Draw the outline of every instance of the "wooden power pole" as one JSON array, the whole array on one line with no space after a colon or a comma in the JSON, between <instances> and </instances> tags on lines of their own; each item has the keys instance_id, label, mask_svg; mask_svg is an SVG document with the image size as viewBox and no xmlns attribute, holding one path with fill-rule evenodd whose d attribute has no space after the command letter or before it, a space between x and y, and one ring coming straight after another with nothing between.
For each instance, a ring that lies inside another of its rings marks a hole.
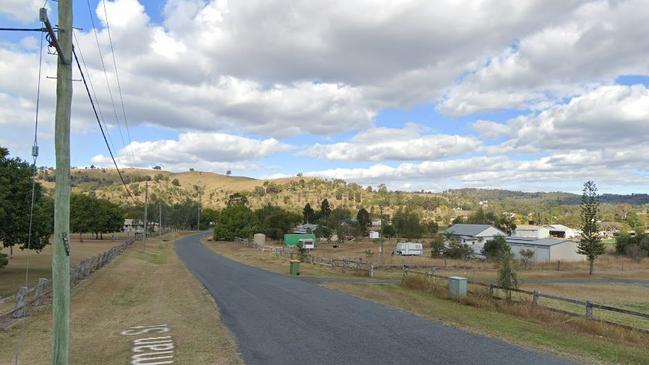
<instances>
[{"instance_id":1,"label":"wooden power pole","mask_svg":"<svg viewBox=\"0 0 649 365\"><path fill-rule=\"evenodd\" d=\"M54 237L52 265L53 298L52 361L52 365L67 365L69 361L69 334L70 290L69 245L70 193L70 124L72 93L72 0L58 0L58 34L54 42L58 44L57 50L58 54L56 100L55 129L56 173L55 198ZM41 20L47 20L46 12L41 9Z\"/></svg>"},{"instance_id":2,"label":"wooden power pole","mask_svg":"<svg viewBox=\"0 0 649 365\"><path fill-rule=\"evenodd\" d=\"M146 245L148 230L148 181L146 181L145 184L145 195L144 216L144 233L143 242L144 252L146 249Z\"/></svg>"}]
</instances>

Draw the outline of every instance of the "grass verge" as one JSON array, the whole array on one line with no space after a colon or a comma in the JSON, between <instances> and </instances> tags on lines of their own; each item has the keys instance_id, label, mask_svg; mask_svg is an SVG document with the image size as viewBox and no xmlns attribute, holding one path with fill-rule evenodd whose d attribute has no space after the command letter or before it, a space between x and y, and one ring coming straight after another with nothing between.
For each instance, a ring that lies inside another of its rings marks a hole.
<instances>
[{"instance_id":1,"label":"grass verge","mask_svg":"<svg viewBox=\"0 0 649 365\"><path fill-rule=\"evenodd\" d=\"M511 314L492 307L473 306L438 297L432 293L394 285L376 285L372 286L332 283L325 286L353 295L384 304L410 312L432 320L440 320L446 324L472 332L497 337L519 345L552 353L585 363L612 364L649 364L649 339L645 337L621 338L612 339L598 331L588 334L584 333L584 326L591 326L594 322L584 323L579 319L545 314L535 317L520 317L520 313ZM523 308L510 308L513 313ZM411 283L406 286L417 286Z\"/></svg>"},{"instance_id":2,"label":"grass verge","mask_svg":"<svg viewBox=\"0 0 649 365\"><path fill-rule=\"evenodd\" d=\"M133 336L121 336L121 332L133 326L167 324L174 341L175 349L174 364L242 364L233 339L221 323L216 305L209 294L185 267L175 254L174 240L164 237L148 240L145 254L140 243L131 247L119 257L73 289L71 301L70 342L70 358L72 364L129 364ZM23 322L19 322L6 332L0 332L0 363L12 363L18 341L25 339L20 354L20 362L26 364L48 364L50 353L51 308L49 306Z\"/></svg>"}]
</instances>

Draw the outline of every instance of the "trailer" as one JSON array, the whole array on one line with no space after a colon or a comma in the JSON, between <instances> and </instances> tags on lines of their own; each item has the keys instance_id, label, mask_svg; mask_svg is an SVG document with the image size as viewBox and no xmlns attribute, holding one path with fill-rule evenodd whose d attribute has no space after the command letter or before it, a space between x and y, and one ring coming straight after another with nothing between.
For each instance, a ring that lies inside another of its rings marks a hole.
<instances>
[{"instance_id":1,"label":"trailer","mask_svg":"<svg viewBox=\"0 0 649 365\"><path fill-rule=\"evenodd\" d=\"M409 242L402 242L397 244L395 251L395 254L401 256L421 256L423 252L423 246L421 243Z\"/></svg>"}]
</instances>

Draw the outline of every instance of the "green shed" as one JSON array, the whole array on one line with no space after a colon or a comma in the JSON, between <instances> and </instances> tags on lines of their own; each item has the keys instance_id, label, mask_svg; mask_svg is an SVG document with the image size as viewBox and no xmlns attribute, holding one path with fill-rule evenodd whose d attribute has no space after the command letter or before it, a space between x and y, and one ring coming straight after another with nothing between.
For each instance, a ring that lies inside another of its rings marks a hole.
<instances>
[{"instance_id":1,"label":"green shed","mask_svg":"<svg viewBox=\"0 0 649 365\"><path fill-rule=\"evenodd\" d=\"M290 234L285 234L284 237L284 245L287 247L297 246L297 245L301 239L312 239L314 243L315 246L316 242L316 237L313 233L309 233L299 234L294 233Z\"/></svg>"}]
</instances>

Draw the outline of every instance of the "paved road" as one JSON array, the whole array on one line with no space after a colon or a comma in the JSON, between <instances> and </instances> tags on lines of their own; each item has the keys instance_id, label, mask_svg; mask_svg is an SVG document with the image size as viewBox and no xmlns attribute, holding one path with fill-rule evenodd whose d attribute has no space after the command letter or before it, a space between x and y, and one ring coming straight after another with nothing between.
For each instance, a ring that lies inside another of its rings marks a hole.
<instances>
[{"instance_id":1,"label":"paved road","mask_svg":"<svg viewBox=\"0 0 649 365\"><path fill-rule=\"evenodd\" d=\"M235 262L214 253L200 244L199 235L179 239L176 245L176 251L185 264L206 287L218 303L223 321L235 337L245 362L250 365L263 364L437 364L569 364L555 357L530 351L492 338L471 334L428 320L303 281L272 273Z\"/></svg>"}]
</instances>

